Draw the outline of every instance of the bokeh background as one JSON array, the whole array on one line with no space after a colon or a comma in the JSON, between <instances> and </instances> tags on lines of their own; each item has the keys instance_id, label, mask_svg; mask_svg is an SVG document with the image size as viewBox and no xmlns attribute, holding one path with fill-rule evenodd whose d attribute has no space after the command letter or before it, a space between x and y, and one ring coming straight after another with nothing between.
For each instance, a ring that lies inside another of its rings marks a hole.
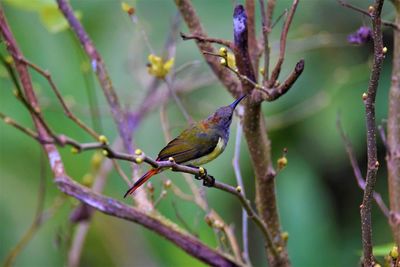
<instances>
[{"instance_id":1,"label":"bokeh background","mask_svg":"<svg viewBox=\"0 0 400 267\"><path fill-rule=\"evenodd\" d=\"M361 95L367 87L371 62L372 44L354 46L347 43L346 36L363 25L368 25L368 19L339 5L336 1L302 0L299 5L290 31L287 51L282 75L286 76L301 57L306 61L305 71L290 92L276 102L263 104L275 160L280 156L283 148L288 148L288 166L277 176L277 193L282 226L289 234L288 250L294 266L357 266L361 253L359 207L363 194L356 184L349 161L335 125L338 114L353 143L360 165L366 170L364 111ZM102 132L112 140L116 138L116 130L97 81L92 74L82 71L89 66L73 34L68 30L54 32L59 25L58 18L51 9L43 11L43 3L54 3L46 0L1 0L1 4L20 47L27 58L51 72L53 78L76 114L91 124L88 100L88 90L95 89L101 114L95 121L102 124ZM144 98L150 78L146 71L148 50L140 30L121 9L121 2L112 0L76 1L70 3L81 15L81 21L103 57L123 105L135 109ZM40 177L41 153L37 143L4 123L0 124L0 259L4 259L32 222L37 204ZM160 237L138 225L96 213L92 221L83 252L81 266L204 266ZM69 221L69 214L78 203L68 198L49 221L45 222L16 260L15 266L64 266L75 226ZM173 19L177 13L173 1L160 0L126 1L135 6L140 27L147 33L151 45L156 55L161 53ZM231 39L233 1L193 0L194 5L209 36ZM233 99L217 81L209 85L181 95L182 102L194 119L199 120L211 113L218 107L230 103ZM159 205L159 210L169 218L177 222L174 203L188 225L208 244L217 247L216 236L204 221L205 214L190 202L182 201L169 192ZM65 117L46 81L35 73L31 74L47 120L58 133L66 133L83 142L91 139ZM159 109L148 114L135 134L135 143L149 155L155 156L165 142L161 127ZM199 63L181 72L177 79L196 79L202 75L213 77L194 43L178 40L175 60L177 68L196 59ZM235 225L235 231L240 240L241 224L241 208L232 196L209 188L206 193L210 205L228 221ZM0 73L0 110L27 126L32 126L29 114L12 95L12 84L2 67ZM388 48L377 96L377 122L381 123L386 117L388 92L390 84L392 40L391 29L384 27L384 43ZM224 154L207 166L209 172L226 183L236 184L231 164L236 128L236 120L231 129L231 140ZM68 174L79 182L90 170L91 152L73 156L68 149L61 149ZM374 204L373 213L374 243L379 246L392 242L389 226L382 213ZM254 266L266 266L263 245L257 228L250 222L250 254ZM254 200L254 178L245 142L242 140L240 161L248 197ZM114 170L109 177L104 193L121 201L127 186ZM172 99L166 107L173 135L186 127L186 121ZM377 189L388 203L384 149L379 139L379 155L382 166L379 171ZM158 196L166 176L186 191L182 177L176 174L167 173L152 178ZM53 183L47 166L45 208L49 207L60 194ZM277 57L279 36L282 25L281 20L272 32L272 63ZM291 6L291 1L277 1L274 18ZM385 4L383 18L391 19L395 16L389 1ZM367 8L369 1L358 0L351 3ZM0 44L1 54L5 53L4 45ZM180 30L188 32L183 22ZM257 21L259 25L261 15L257 11Z\"/></svg>"}]
</instances>

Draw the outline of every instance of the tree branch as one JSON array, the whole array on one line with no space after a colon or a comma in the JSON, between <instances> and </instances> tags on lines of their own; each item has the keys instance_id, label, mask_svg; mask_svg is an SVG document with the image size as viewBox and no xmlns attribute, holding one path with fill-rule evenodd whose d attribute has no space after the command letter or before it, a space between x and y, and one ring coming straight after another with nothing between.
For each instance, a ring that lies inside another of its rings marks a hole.
<instances>
[{"instance_id":1,"label":"tree branch","mask_svg":"<svg viewBox=\"0 0 400 267\"><path fill-rule=\"evenodd\" d=\"M281 234L281 228L276 204L275 185L275 172L272 166L270 141L265 130L265 122L261 110L261 102L253 102L251 98L247 98L244 103L245 110L244 114L243 127L251 158L256 178L256 203L258 211L262 219L266 224L272 236L273 246L266 239L266 250L270 266L290 266L288 255ZM243 6L237 5L235 9L233 17L233 24L236 63L240 74L245 76L254 83L256 83L253 67L248 54L247 31L247 19L246 12ZM246 81L242 83L243 93L251 93L254 88L252 83ZM274 247L279 247L279 254L274 254Z\"/></svg>"},{"instance_id":2,"label":"tree branch","mask_svg":"<svg viewBox=\"0 0 400 267\"><path fill-rule=\"evenodd\" d=\"M202 26L194 8L192 5L190 0L175 0L175 3L182 16L188 27L192 35L201 36L207 39L207 35ZM231 73L222 66L221 66L219 61L214 57L204 55L204 57L210 67L214 73L233 96L237 97L240 96L241 90L239 82L233 78ZM211 53L215 53L215 51L211 44L207 42L202 42L196 41L197 45L200 51L206 51Z\"/></svg>"},{"instance_id":3,"label":"tree branch","mask_svg":"<svg viewBox=\"0 0 400 267\"><path fill-rule=\"evenodd\" d=\"M372 22L372 29L374 48L374 56L373 65L366 97L364 102L365 106L366 118L367 142L368 164L366 178L366 184L362 204L360 209L361 217L362 238L364 259L364 266L369 267L374 265L375 260L373 254L371 208L371 202L376 181L376 176L379 165L377 158L376 130L375 115L375 100L384 57L381 24L381 12L383 4L383 0L375 0L371 14Z\"/></svg>"},{"instance_id":4,"label":"tree branch","mask_svg":"<svg viewBox=\"0 0 400 267\"><path fill-rule=\"evenodd\" d=\"M146 213L143 211L133 207L128 206L112 198L110 198L94 193L89 189L75 182L66 176L59 176L55 178L55 182L61 191L102 212L109 215L140 224L164 237L191 255L208 264L215 266L239 266L236 262L228 256L210 248L196 238L182 230L179 229L176 225L164 218L159 213Z\"/></svg>"},{"instance_id":5,"label":"tree branch","mask_svg":"<svg viewBox=\"0 0 400 267\"><path fill-rule=\"evenodd\" d=\"M394 38L393 64L391 83L391 86L389 94L389 108L387 122L387 161L388 177L390 208L391 212L398 217L400 217L400 104L400 31L393 31ZM393 219L391 222L392 229L397 246L400 248L400 219L395 220ZM396 12L396 24L400 26L400 0L392 1L395 6ZM395 218L396 216L391 216Z\"/></svg>"},{"instance_id":6,"label":"tree branch","mask_svg":"<svg viewBox=\"0 0 400 267\"><path fill-rule=\"evenodd\" d=\"M294 0L292 5L288 13L283 29L281 33L280 44L280 51L278 60L271 74L271 76L268 82L268 87L272 87L275 83L279 76L284 59L286 49L286 45L287 35L289 31L290 26L296 10L299 0Z\"/></svg>"},{"instance_id":7,"label":"tree branch","mask_svg":"<svg viewBox=\"0 0 400 267\"><path fill-rule=\"evenodd\" d=\"M338 130L345 147L347 153L357 182L357 184L364 192L365 190L365 181L363 177L354 152L352 144L348 137L345 133L341 124L340 118L338 116L337 121L337 128ZM385 217L389 219L390 212L379 193L373 192L373 196L375 200L375 201L381 210Z\"/></svg>"},{"instance_id":8,"label":"tree branch","mask_svg":"<svg viewBox=\"0 0 400 267\"><path fill-rule=\"evenodd\" d=\"M65 172L63 163L60 155L54 144L41 144L46 152L55 181L60 190L105 213L118 217L139 223L165 237L190 254L208 264L219 266L236 266L240 265L230 258L230 257L212 249L202 243L197 239L183 231L175 225L170 222L166 223L166 219L154 213L148 214L143 211L136 208L130 207L110 198L95 194L88 189L70 179ZM27 101L36 108L39 108L37 99L33 89L30 76L25 64L20 63L17 59L23 57L19 50L5 19L2 9L0 7L0 31L3 38L11 55L15 56L14 60L16 63L17 71L24 91L27 96ZM32 117L35 123L40 138L47 140L52 140L52 138L37 118L32 113Z\"/></svg>"}]
</instances>

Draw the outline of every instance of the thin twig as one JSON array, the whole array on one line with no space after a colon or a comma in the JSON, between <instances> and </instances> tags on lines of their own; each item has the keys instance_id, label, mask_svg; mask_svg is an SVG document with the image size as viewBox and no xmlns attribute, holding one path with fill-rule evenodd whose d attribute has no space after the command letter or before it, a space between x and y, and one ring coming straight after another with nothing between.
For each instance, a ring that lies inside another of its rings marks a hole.
<instances>
[{"instance_id":1,"label":"thin twig","mask_svg":"<svg viewBox=\"0 0 400 267\"><path fill-rule=\"evenodd\" d=\"M206 263L211 265L238 266L239 264L229 257L205 245L197 239L185 233L175 225L160 215L152 214L136 208L130 207L112 199L94 193L89 189L75 182L67 176L60 154L54 144L43 144L43 147L48 157L50 165L56 184L60 190L105 213L141 224L171 241L189 254ZM16 62L16 69L27 100L32 107L38 107L38 102L32 84L30 75L27 69L26 65ZM19 49L7 23L4 16L3 10L0 7L0 32L7 45L7 48L12 55L22 55ZM41 123L34 115L33 118L39 136L45 139L51 139L51 138Z\"/></svg>"},{"instance_id":2,"label":"thin twig","mask_svg":"<svg viewBox=\"0 0 400 267\"><path fill-rule=\"evenodd\" d=\"M298 0L294 0L292 5L288 13L288 17L287 17L281 33L280 44L280 51L278 60L271 74L271 76L268 82L268 87L272 87L275 83L279 76L284 59L286 47L287 36L293 18L299 1Z\"/></svg>"},{"instance_id":3,"label":"thin twig","mask_svg":"<svg viewBox=\"0 0 400 267\"><path fill-rule=\"evenodd\" d=\"M173 81L172 79L165 78L164 81L165 82L170 93L173 97L176 104L188 123L190 124L193 123L193 119L191 117L188 113L186 109L183 105L181 101L177 95L172 85Z\"/></svg>"},{"instance_id":4,"label":"thin twig","mask_svg":"<svg viewBox=\"0 0 400 267\"><path fill-rule=\"evenodd\" d=\"M374 4L371 9L372 32L374 47L374 56L372 69L369 83L364 102L365 106L367 135L367 155L368 159L367 166L366 182L362 204L360 209L361 217L362 240L364 259L364 266L369 267L373 266L376 263L373 255L371 207L371 202L373 195L379 163L377 159L376 128L375 119L375 100L384 57L381 24L381 13L383 4L383 0L375 0Z\"/></svg>"},{"instance_id":5,"label":"thin twig","mask_svg":"<svg viewBox=\"0 0 400 267\"><path fill-rule=\"evenodd\" d=\"M40 151L40 158L39 189L37 195L37 205L33 221L30 226L26 232L17 244L11 251L6 258L4 266L12 266L16 258L21 251L28 243L34 235L39 228L42 223L41 218L43 213L45 196L46 194L46 179L45 160L44 155L42 151Z\"/></svg>"},{"instance_id":6,"label":"thin twig","mask_svg":"<svg viewBox=\"0 0 400 267\"><path fill-rule=\"evenodd\" d=\"M241 173L239 160L240 156L240 149L242 133L242 126L240 120L243 114L243 107L239 105L237 109L239 116L238 114L239 119L237 123L235 145L235 149L234 156L232 162L234 170L237 183L240 187L243 195L245 196L245 190L243 181ZM246 212L243 207L242 212L242 227L243 249L243 255L246 262L250 263L249 251L248 234L248 218Z\"/></svg>"},{"instance_id":7,"label":"thin twig","mask_svg":"<svg viewBox=\"0 0 400 267\"><path fill-rule=\"evenodd\" d=\"M123 141L125 147L128 152L133 153L133 148L131 142L131 137L128 132L125 122L125 115L120 105L119 100L103 60L93 43L80 22L76 17L71 6L67 0L57 0L58 6L61 11L79 40L86 53L90 59L93 70L97 76L102 89L110 107L114 120L118 127L119 133Z\"/></svg>"},{"instance_id":8,"label":"thin twig","mask_svg":"<svg viewBox=\"0 0 400 267\"><path fill-rule=\"evenodd\" d=\"M369 17L372 18L372 13L368 12L368 11L353 5L342 0L337 0L341 5L348 8L360 13ZM397 24L389 21L382 20L382 24L386 26L391 27L394 29L399 31L400 29L400 25Z\"/></svg>"},{"instance_id":9,"label":"thin twig","mask_svg":"<svg viewBox=\"0 0 400 267\"><path fill-rule=\"evenodd\" d=\"M342 140L345 146L346 151L348 155L357 183L358 186L364 191L365 191L365 181L362 175L361 170L357 161L353 148L351 141L345 133L341 124L341 121L339 116L338 115L336 125ZM385 216L387 218L389 218L390 212L379 193L373 192L373 196L377 204L382 212Z\"/></svg>"},{"instance_id":10,"label":"thin twig","mask_svg":"<svg viewBox=\"0 0 400 267\"><path fill-rule=\"evenodd\" d=\"M35 64L24 58L20 58L20 61L33 69L47 80L61 105L67 117L73 121L75 123L81 128L97 140L98 140L99 136L99 134L97 133L92 129L88 126L76 116L73 113L69 108L56 85L53 80L51 74L47 71L44 70Z\"/></svg>"},{"instance_id":11,"label":"thin twig","mask_svg":"<svg viewBox=\"0 0 400 267\"><path fill-rule=\"evenodd\" d=\"M254 222L262 232L267 243L272 252L277 258L279 254L273 242L273 240L269 231L266 225L263 221L252 208L249 202L240 191L233 187L215 180L215 184L213 187L224 191L236 196L239 200L246 211L249 218L254 221Z\"/></svg>"},{"instance_id":12,"label":"thin twig","mask_svg":"<svg viewBox=\"0 0 400 267\"><path fill-rule=\"evenodd\" d=\"M199 35L188 35L181 32L180 35L181 37L184 41L189 40L195 40L201 42L213 43L222 45L230 49L231 50L233 50L233 45L231 41L215 38L206 37Z\"/></svg>"}]
</instances>

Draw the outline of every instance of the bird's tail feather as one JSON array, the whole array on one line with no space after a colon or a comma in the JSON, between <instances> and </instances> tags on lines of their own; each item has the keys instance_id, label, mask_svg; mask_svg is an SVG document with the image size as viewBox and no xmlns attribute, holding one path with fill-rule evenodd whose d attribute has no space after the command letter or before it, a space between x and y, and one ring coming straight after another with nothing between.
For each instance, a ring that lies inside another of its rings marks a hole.
<instances>
[{"instance_id":1,"label":"bird's tail feather","mask_svg":"<svg viewBox=\"0 0 400 267\"><path fill-rule=\"evenodd\" d=\"M136 181L134 185L125 193L124 198L128 195L134 193L136 190L138 188L149 179L154 175L160 172L160 170L158 169L151 169L143 175L140 179Z\"/></svg>"}]
</instances>

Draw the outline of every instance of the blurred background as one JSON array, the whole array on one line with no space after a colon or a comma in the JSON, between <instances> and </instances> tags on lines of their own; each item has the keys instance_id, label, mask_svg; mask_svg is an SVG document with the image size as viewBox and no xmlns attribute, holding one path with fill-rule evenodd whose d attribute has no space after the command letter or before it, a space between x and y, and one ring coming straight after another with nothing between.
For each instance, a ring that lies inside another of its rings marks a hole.
<instances>
[{"instance_id":1,"label":"blurred background","mask_svg":"<svg viewBox=\"0 0 400 267\"><path fill-rule=\"evenodd\" d=\"M293 266L357 266L361 253L359 206L362 199L362 191L357 187L348 158L336 128L336 120L339 114L344 128L352 141L363 172L366 168L364 109L361 96L367 87L371 62L372 43L356 46L347 43L347 35L368 24L368 19L339 5L336 1L301 0L289 34L288 46L281 79L289 73L299 59L305 58L305 70L293 88L283 97L272 103L265 103L263 107L272 144L274 161L280 157L284 148L288 149L288 165L277 177L277 193L282 228L289 233L288 247ZM89 71L90 65L73 34L65 26L51 0L1 0L1 5L22 51L29 60L50 71L54 80L74 112L87 123L96 127L113 142L117 131L96 78ZM135 7L138 23L134 24L121 9L121 2L112 0L76 1L70 3L81 17L81 21L104 59L123 106L136 110L145 97L151 78L146 70L147 58L150 53L141 32L145 30L154 53L160 56L177 12L173 1L153 0L125 1ZM4 260L6 256L17 243L33 221L37 204L40 176L46 175L45 209L52 207L55 200L60 201L61 194L52 182L52 177L46 162L45 171L41 170L41 151L37 143L15 129L0 122L0 259ZM81 266L204 266L201 262L190 257L161 237L138 225L96 213L92 220L82 254ZM203 82L179 97L191 116L196 120L206 117L218 107L230 103L233 99L215 79L193 42L177 40L175 69L190 63L176 76L176 81ZM15 266L60 266L65 265L74 228L68 217L78 202L67 198L41 227L16 259ZM192 203L183 201L169 191L157 207L165 216L181 225L180 217L206 243L214 247L218 245L214 232L204 221L205 213ZM40 76L32 72L33 79L46 119L58 133L65 133L83 142L90 142L91 138L66 118L47 82ZM229 0L211 1L194 0L193 3L209 36L232 39L232 14L234 2ZM148 112L134 135L135 144L152 157L166 144L160 122L160 108ZM241 241L241 207L231 195L208 188L206 194L209 204L228 222L233 224L237 237ZM0 72L0 110L26 126L32 127L30 115L12 94L13 85L2 66ZM377 98L377 122L381 123L386 117L392 53L392 30L384 26L384 45L388 47ZM232 166L237 120L231 126L231 140L224 154L207 166L208 171L224 182L236 185ZM66 148L61 150L68 174L82 183L90 172L91 152L74 155ZM386 219L374 203L373 213L374 245L384 245L392 242L391 233ZM257 228L249 221L250 256L254 266L266 266L263 245ZM254 177L245 143L242 139L240 163L248 197L254 200ZM121 199L128 186L113 170L108 178L104 193L121 201L132 202ZM172 135L178 134L187 124L172 98L166 106ZM381 163L376 190L388 204L384 149L379 139L379 159ZM163 180L169 178L184 191L188 191L181 175L167 172L152 179L156 198L161 192ZM273 65L277 58L280 32L283 19L275 27L271 35ZM290 7L291 1L277 1L274 19ZM383 11L383 19L393 20L395 12L388 0ZM93 120L88 99L96 99L99 113ZM352 1L352 4L366 8L371 1ZM182 22L179 31L189 32ZM260 13L256 12L259 31ZM1 54L5 53L4 45L0 44ZM156 90L168 90L164 85ZM123 168L129 171L129 166L124 163Z\"/></svg>"}]
</instances>

